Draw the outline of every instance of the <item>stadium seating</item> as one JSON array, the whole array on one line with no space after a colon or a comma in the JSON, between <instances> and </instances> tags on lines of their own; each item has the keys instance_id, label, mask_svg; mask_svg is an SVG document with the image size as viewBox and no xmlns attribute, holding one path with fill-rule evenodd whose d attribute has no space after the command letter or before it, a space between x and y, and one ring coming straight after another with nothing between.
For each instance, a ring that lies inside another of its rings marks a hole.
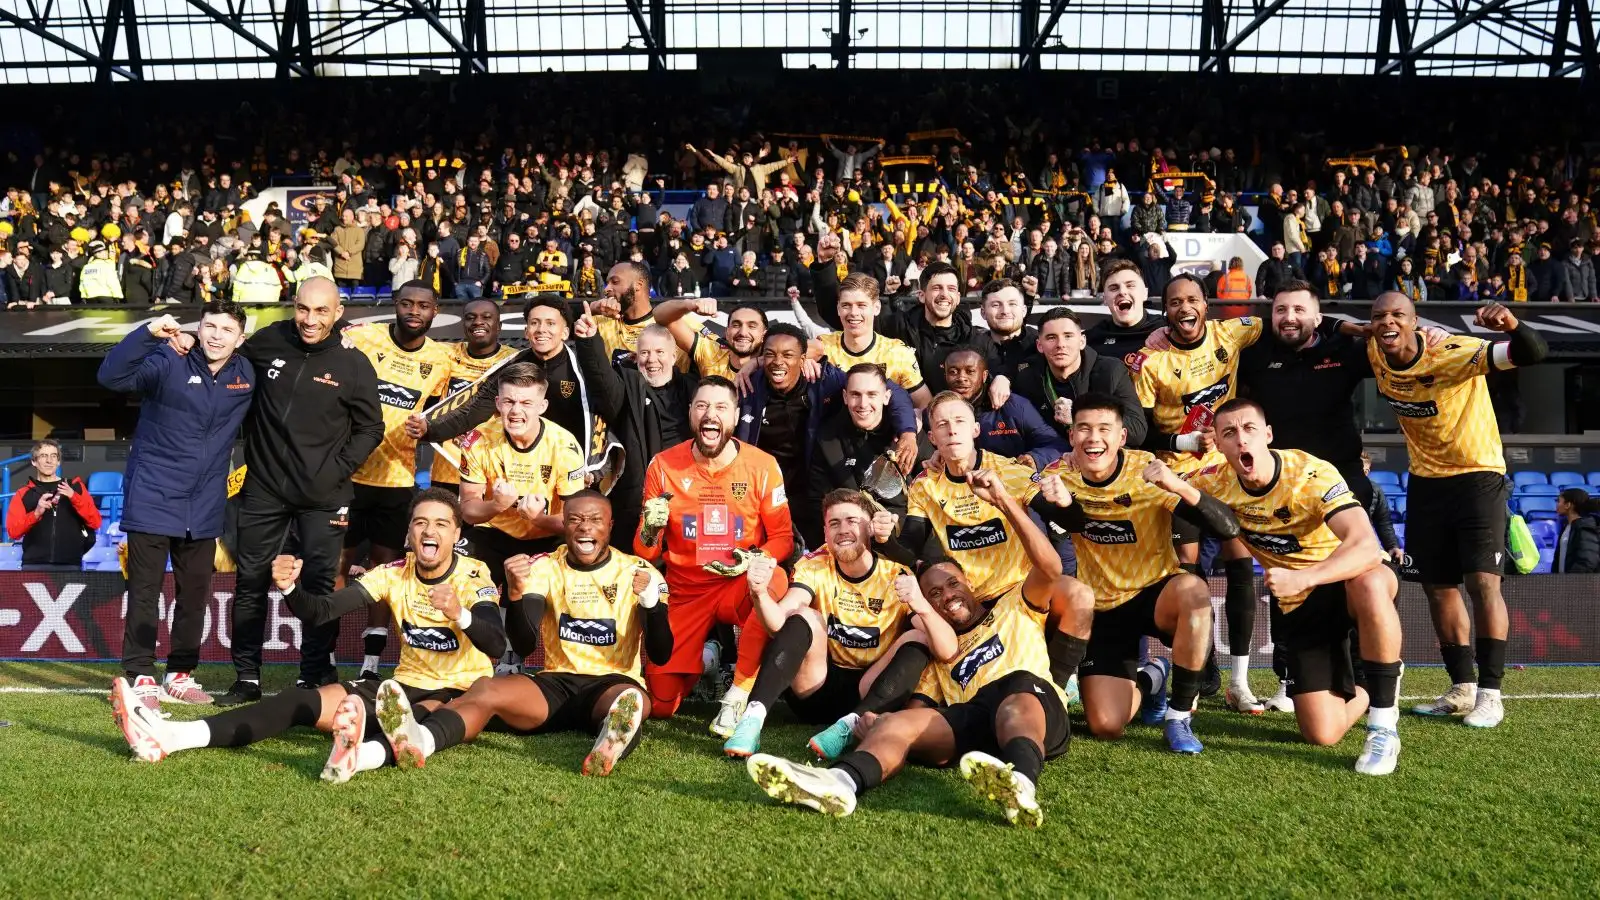
<instances>
[{"instance_id":1,"label":"stadium seating","mask_svg":"<svg viewBox=\"0 0 1600 900\"><path fill-rule=\"evenodd\" d=\"M1600 487L1600 472L1590 472L1587 476L1587 480L1589 485L1597 487Z\"/></svg>"},{"instance_id":2,"label":"stadium seating","mask_svg":"<svg viewBox=\"0 0 1600 900\"><path fill-rule=\"evenodd\" d=\"M1400 476L1395 472L1383 470L1372 470L1369 475L1369 481L1382 487L1389 494L1391 486L1398 487L1401 485Z\"/></svg>"},{"instance_id":3,"label":"stadium seating","mask_svg":"<svg viewBox=\"0 0 1600 900\"><path fill-rule=\"evenodd\" d=\"M0 571L15 571L20 570L22 562L22 547L20 543L0 544Z\"/></svg>"},{"instance_id":4,"label":"stadium seating","mask_svg":"<svg viewBox=\"0 0 1600 900\"><path fill-rule=\"evenodd\" d=\"M415 486L419 491L428 489L431 485L431 472L424 470L419 470L415 476Z\"/></svg>"},{"instance_id":5,"label":"stadium seating","mask_svg":"<svg viewBox=\"0 0 1600 900\"><path fill-rule=\"evenodd\" d=\"M1550 473L1549 482L1559 490L1569 487L1588 487L1585 477L1580 473L1572 471L1558 471Z\"/></svg>"},{"instance_id":6,"label":"stadium seating","mask_svg":"<svg viewBox=\"0 0 1600 900\"><path fill-rule=\"evenodd\" d=\"M1538 546L1542 548L1555 547L1559 534L1559 525L1555 520L1547 519L1538 519L1528 523L1531 532Z\"/></svg>"},{"instance_id":7,"label":"stadium seating","mask_svg":"<svg viewBox=\"0 0 1600 900\"><path fill-rule=\"evenodd\" d=\"M1532 521L1536 518L1556 520L1555 503L1555 498L1549 497L1532 496L1519 499L1517 505L1522 515Z\"/></svg>"},{"instance_id":8,"label":"stadium seating","mask_svg":"<svg viewBox=\"0 0 1600 900\"><path fill-rule=\"evenodd\" d=\"M1519 497L1557 497L1561 490L1552 484L1524 484L1516 487L1514 494Z\"/></svg>"},{"instance_id":9,"label":"stadium seating","mask_svg":"<svg viewBox=\"0 0 1600 900\"><path fill-rule=\"evenodd\" d=\"M1554 561L1555 549L1548 547L1541 547L1539 551L1539 560L1535 568L1531 574L1548 574L1552 572Z\"/></svg>"},{"instance_id":10,"label":"stadium seating","mask_svg":"<svg viewBox=\"0 0 1600 900\"><path fill-rule=\"evenodd\" d=\"M1403 522L1406 517L1406 495L1402 493L1396 493L1387 495L1388 504L1392 515L1396 521Z\"/></svg>"},{"instance_id":11,"label":"stadium seating","mask_svg":"<svg viewBox=\"0 0 1600 900\"><path fill-rule=\"evenodd\" d=\"M1524 471L1513 473L1513 483L1518 487L1529 485L1549 485L1549 479L1544 472Z\"/></svg>"}]
</instances>

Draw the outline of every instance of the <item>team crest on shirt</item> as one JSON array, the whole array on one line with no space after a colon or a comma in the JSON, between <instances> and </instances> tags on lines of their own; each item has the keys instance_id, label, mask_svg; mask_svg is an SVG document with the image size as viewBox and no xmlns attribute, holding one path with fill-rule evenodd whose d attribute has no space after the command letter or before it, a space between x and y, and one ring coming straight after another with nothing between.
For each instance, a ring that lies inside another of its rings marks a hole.
<instances>
[{"instance_id":1,"label":"team crest on shirt","mask_svg":"<svg viewBox=\"0 0 1600 900\"><path fill-rule=\"evenodd\" d=\"M420 366L420 374L422 377L426 377L430 376L434 366L432 363L422 363Z\"/></svg>"},{"instance_id":2,"label":"team crest on shirt","mask_svg":"<svg viewBox=\"0 0 1600 900\"><path fill-rule=\"evenodd\" d=\"M576 383L572 381L563 380L559 382L559 391L562 398L566 399L572 396L576 388Z\"/></svg>"},{"instance_id":3,"label":"team crest on shirt","mask_svg":"<svg viewBox=\"0 0 1600 900\"><path fill-rule=\"evenodd\" d=\"M1226 348L1218 347L1215 352L1215 356L1219 362L1226 362L1229 357Z\"/></svg>"},{"instance_id":4,"label":"team crest on shirt","mask_svg":"<svg viewBox=\"0 0 1600 900\"><path fill-rule=\"evenodd\" d=\"M745 482L731 482L730 489L732 495L735 500L743 500L747 495L749 488L749 484Z\"/></svg>"},{"instance_id":5,"label":"team crest on shirt","mask_svg":"<svg viewBox=\"0 0 1600 900\"><path fill-rule=\"evenodd\" d=\"M1417 378L1418 385L1422 387L1431 387L1434 385L1435 379L1433 375L1422 375Z\"/></svg>"},{"instance_id":6,"label":"team crest on shirt","mask_svg":"<svg viewBox=\"0 0 1600 900\"><path fill-rule=\"evenodd\" d=\"M1281 506L1273 511L1273 516L1282 522L1287 523L1291 520L1291 511L1285 506Z\"/></svg>"},{"instance_id":7,"label":"team crest on shirt","mask_svg":"<svg viewBox=\"0 0 1600 900\"><path fill-rule=\"evenodd\" d=\"M1114 500L1115 503L1124 507L1132 507L1132 499L1130 493L1124 493L1117 496Z\"/></svg>"},{"instance_id":8,"label":"team crest on shirt","mask_svg":"<svg viewBox=\"0 0 1600 900\"><path fill-rule=\"evenodd\" d=\"M616 599L618 590L616 584L607 584L601 586L601 591L605 599L609 603L614 603Z\"/></svg>"},{"instance_id":9,"label":"team crest on shirt","mask_svg":"<svg viewBox=\"0 0 1600 900\"><path fill-rule=\"evenodd\" d=\"M549 482L553 469L552 465L540 465L540 477L542 481Z\"/></svg>"},{"instance_id":10,"label":"team crest on shirt","mask_svg":"<svg viewBox=\"0 0 1600 900\"><path fill-rule=\"evenodd\" d=\"M869 597L866 601L866 605L870 613L874 615L880 615L885 604L885 600L881 598L873 598Z\"/></svg>"}]
</instances>

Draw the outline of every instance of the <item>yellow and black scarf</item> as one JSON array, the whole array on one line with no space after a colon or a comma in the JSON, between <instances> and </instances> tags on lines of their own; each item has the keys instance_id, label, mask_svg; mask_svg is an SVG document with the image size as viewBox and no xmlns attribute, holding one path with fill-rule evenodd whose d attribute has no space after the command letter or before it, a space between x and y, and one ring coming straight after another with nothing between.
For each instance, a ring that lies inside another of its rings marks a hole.
<instances>
[{"instance_id":1,"label":"yellow and black scarf","mask_svg":"<svg viewBox=\"0 0 1600 900\"><path fill-rule=\"evenodd\" d=\"M1527 267L1523 265L1513 265L1508 268L1507 288L1509 295L1514 302L1524 302L1528 301Z\"/></svg>"},{"instance_id":2,"label":"yellow and black scarf","mask_svg":"<svg viewBox=\"0 0 1600 900\"><path fill-rule=\"evenodd\" d=\"M1337 297L1341 294L1340 284L1341 266L1337 259L1331 259L1325 263L1327 282L1327 289L1328 297L1333 298Z\"/></svg>"}]
</instances>

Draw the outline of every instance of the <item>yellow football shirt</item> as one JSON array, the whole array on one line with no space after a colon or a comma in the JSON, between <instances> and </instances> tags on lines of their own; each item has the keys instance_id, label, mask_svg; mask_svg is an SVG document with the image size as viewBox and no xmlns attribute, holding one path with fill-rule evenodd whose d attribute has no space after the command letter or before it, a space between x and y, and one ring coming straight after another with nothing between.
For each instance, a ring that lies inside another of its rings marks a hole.
<instances>
[{"instance_id":1,"label":"yellow football shirt","mask_svg":"<svg viewBox=\"0 0 1600 900\"><path fill-rule=\"evenodd\" d=\"M925 667L914 694L947 706L967 702L984 687L1014 672L1025 671L1032 673L1051 686L1064 707L1067 699L1050 677L1050 665L1045 636L1047 612L1035 609L1025 601L1020 584L993 601L987 613L977 624L958 635L958 654L952 663L932 661Z\"/></svg>"},{"instance_id":2,"label":"yellow football shirt","mask_svg":"<svg viewBox=\"0 0 1600 900\"><path fill-rule=\"evenodd\" d=\"M405 434L404 423L410 415L421 412L429 398L443 396L450 375L451 357L447 346L427 338L417 351L405 351L392 340L389 325L370 323L346 328L344 336L371 361L377 376L377 390L385 429L382 441L351 477L352 482L368 486L409 488L415 485L416 440Z\"/></svg>"},{"instance_id":3,"label":"yellow football shirt","mask_svg":"<svg viewBox=\"0 0 1600 900\"><path fill-rule=\"evenodd\" d=\"M806 555L795 566L790 586L804 590L812 596L812 605L823 615L827 628L829 661L837 666L853 669L866 669L875 663L894 643L907 628L910 620L909 611L894 594L894 581L901 573L910 573L908 568L876 554L872 567L862 579L853 579L840 572L830 550L824 547Z\"/></svg>"},{"instance_id":4,"label":"yellow football shirt","mask_svg":"<svg viewBox=\"0 0 1600 900\"><path fill-rule=\"evenodd\" d=\"M518 353L515 348L500 345L489 357L481 358L472 356L464 341L445 345L451 350L451 360L446 395L465 389L479 380L490 369L505 359ZM431 484L459 484L459 469L445 455L435 452L431 469ZM479 428L480 431L498 429L498 419L492 419ZM458 459L462 451L461 444L462 436L452 439Z\"/></svg>"},{"instance_id":5,"label":"yellow football shirt","mask_svg":"<svg viewBox=\"0 0 1600 900\"><path fill-rule=\"evenodd\" d=\"M465 434L465 448L460 467L462 483L484 484L486 497L492 497L497 483L507 482L513 486L517 497L540 496L547 498L549 514L560 516L562 507L561 499L573 495L585 487L584 474L585 458L575 437L561 426L541 417L541 430L533 445L525 450L515 447L501 430L486 432L476 430ZM516 538L529 539L536 536L532 523L513 507L502 512L486 524Z\"/></svg>"},{"instance_id":6,"label":"yellow football shirt","mask_svg":"<svg viewBox=\"0 0 1600 900\"><path fill-rule=\"evenodd\" d=\"M1258 316L1206 322L1205 334L1197 346L1185 350L1176 346L1163 350L1143 349L1132 355L1129 366L1140 405L1153 410L1157 429L1166 434L1178 434L1192 408L1203 405L1213 410L1234 397L1237 389L1236 373L1240 352L1261 337L1264 323ZM1214 459L1203 460L1197 454L1163 452L1157 455L1177 473L1186 473L1218 461Z\"/></svg>"},{"instance_id":7,"label":"yellow football shirt","mask_svg":"<svg viewBox=\"0 0 1600 900\"><path fill-rule=\"evenodd\" d=\"M733 364L731 351L718 338L704 333L695 335L695 340L689 355L695 368L702 378L715 375L732 380L738 372Z\"/></svg>"},{"instance_id":8,"label":"yellow football shirt","mask_svg":"<svg viewBox=\"0 0 1600 900\"><path fill-rule=\"evenodd\" d=\"M925 518L947 554L963 567L975 596L983 600L996 597L1025 580L1030 565L1023 544L1011 536L1009 524L1001 510L977 497L968 485L965 476L953 477L942 467L935 471L924 470L907 486L907 516ZM1016 460L979 450L977 468L995 470L1009 493L1025 506L1039 492L1035 469Z\"/></svg>"},{"instance_id":9,"label":"yellow football shirt","mask_svg":"<svg viewBox=\"0 0 1600 900\"><path fill-rule=\"evenodd\" d=\"M1194 487L1226 504L1233 510L1241 525L1241 537L1263 567L1298 569L1323 561L1337 549L1341 542L1325 522L1333 515L1350 508L1362 508L1336 469L1330 464L1301 450L1271 450L1276 474L1260 493L1243 486L1236 472L1226 464L1206 467L1188 478ZM1293 596L1276 598L1280 610L1287 613L1298 607L1310 591Z\"/></svg>"},{"instance_id":10,"label":"yellow football shirt","mask_svg":"<svg viewBox=\"0 0 1600 900\"><path fill-rule=\"evenodd\" d=\"M1146 451L1126 449L1121 452L1116 469L1105 483L1092 482L1069 465L1070 457L1064 457L1044 470L1043 475L1059 474L1087 519L1083 529L1071 535L1079 566L1077 577L1094 591L1096 611L1111 610L1162 579L1180 571L1173 544L1172 515L1181 498L1143 480L1142 471L1155 457Z\"/></svg>"},{"instance_id":11,"label":"yellow football shirt","mask_svg":"<svg viewBox=\"0 0 1600 900\"><path fill-rule=\"evenodd\" d=\"M889 379L909 392L913 392L925 384L915 353L911 347L900 340L874 334L867 348L858 354L847 350L843 344L843 334L839 332L829 332L820 336L826 358L841 369L847 371L856 364L873 363L883 366Z\"/></svg>"},{"instance_id":12,"label":"yellow football shirt","mask_svg":"<svg viewBox=\"0 0 1600 900\"><path fill-rule=\"evenodd\" d=\"M592 570L581 568L569 561L566 546L534 558L529 585L530 593L546 597L546 607L540 629L546 672L597 676L621 674L642 682L641 644L645 619L632 589L634 571L650 566L645 560L613 548L606 559ZM664 592L660 602L668 602Z\"/></svg>"},{"instance_id":13,"label":"yellow football shirt","mask_svg":"<svg viewBox=\"0 0 1600 900\"><path fill-rule=\"evenodd\" d=\"M1410 460L1409 469L1413 476L1439 478L1474 472L1506 473L1502 444L1484 375L1492 368L1492 342L1474 337L1453 336L1433 348L1418 334L1419 354L1407 368L1393 368L1375 341L1369 341L1367 350L1380 394L1390 404L1404 433Z\"/></svg>"},{"instance_id":14,"label":"yellow football shirt","mask_svg":"<svg viewBox=\"0 0 1600 900\"><path fill-rule=\"evenodd\" d=\"M465 691L478 678L494 676L494 661L473 645L463 631L430 604L429 594L438 583L451 585L462 608L469 608L480 602L499 603L499 594L484 563L457 553L443 578L426 582L416 570L414 555L409 555L361 574L356 580L374 601L388 607L399 628L401 643L399 661L393 678L402 684L424 690L451 688Z\"/></svg>"}]
</instances>

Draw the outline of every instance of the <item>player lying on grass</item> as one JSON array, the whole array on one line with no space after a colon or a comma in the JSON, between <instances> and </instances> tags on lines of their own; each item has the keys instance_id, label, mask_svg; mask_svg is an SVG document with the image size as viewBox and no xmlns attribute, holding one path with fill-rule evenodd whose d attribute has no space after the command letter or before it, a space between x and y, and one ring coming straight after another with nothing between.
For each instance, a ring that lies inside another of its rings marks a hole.
<instances>
[{"instance_id":1,"label":"player lying on grass","mask_svg":"<svg viewBox=\"0 0 1600 900\"><path fill-rule=\"evenodd\" d=\"M1045 760L1066 752L1070 736L1065 695L1057 682L1065 682L1086 649L1094 600L1083 584L1063 574L1054 547L995 473L979 470L968 474L974 492L1002 509L1033 565L1024 581L987 604L977 598L961 565L951 560L933 563L918 580L901 574L894 585L899 600L921 618L935 659L925 670L907 710L862 717L863 743L823 771L769 755L757 753L746 762L751 777L770 797L837 816L850 815L860 794L899 772L908 758L925 765L946 766L958 761L962 776L1002 808L1007 821L1036 828L1043 820L1034 792ZM1052 612L1059 618L1056 628L1067 637L1056 654L1047 644L1045 631Z\"/></svg>"},{"instance_id":2,"label":"player lying on grass","mask_svg":"<svg viewBox=\"0 0 1600 900\"><path fill-rule=\"evenodd\" d=\"M392 688L423 710L433 710L491 673L507 642L498 604L499 595L483 563L455 553L462 522L457 498L446 489L429 489L419 494L410 507L407 556L367 572L333 595L315 595L296 588L302 561L283 555L273 561L272 578L291 610L308 626L320 625L375 604L385 605L400 624L402 643ZM124 678L113 681L112 699L116 719L137 758L154 763L177 751L209 747L241 747L276 736L294 727L313 727L332 734L335 742L321 777L336 784L393 760L390 745L377 730L367 728L379 690L373 681L351 681L312 689L292 688L254 703L194 722L168 722L137 702Z\"/></svg>"},{"instance_id":3,"label":"player lying on grass","mask_svg":"<svg viewBox=\"0 0 1600 900\"><path fill-rule=\"evenodd\" d=\"M1051 504L1043 513L1071 534L1081 576L1096 597L1092 633L1080 670L1081 696L1091 733L1102 739L1119 740L1127 723L1140 713L1147 724L1162 724L1171 750L1194 755L1204 749L1192 731L1191 712L1200 689L1211 632L1212 612L1209 589L1202 579L1181 570L1172 540L1174 511L1181 511L1227 541L1238 535L1238 525L1225 505L1191 487L1148 452L1125 448L1127 433L1118 401L1107 395L1080 395L1073 410L1073 452L1045 469L1040 492ZM1144 636L1157 638L1171 648L1171 662L1161 658L1139 665L1139 641Z\"/></svg>"},{"instance_id":4,"label":"player lying on grass","mask_svg":"<svg viewBox=\"0 0 1600 900\"><path fill-rule=\"evenodd\" d=\"M887 536L894 526L893 514L881 511L875 517L869 500L856 489L837 489L821 500L825 546L801 558L781 601L766 594L777 561L764 557L753 560L747 575L751 594L764 626L773 636L765 649L749 701L723 751L729 756L748 757L760 749L760 734L769 709L782 694L797 717L808 724L834 723L811 739L810 747L819 757L832 760L846 749L860 715L899 709L910 696L929 658L926 631L916 615L894 597L894 580L909 569L871 551L875 532Z\"/></svg>"},{"instance_id":5,"label":"player lying on grass","mask_svg":"<svg viewBox=\"0 0 1600 900\"><path fill-rule=\"evenodd\" d=\"M1400 674L1401 627L1395 603L1398 583L1395 573L1382 564L1386 558L1364 509L1332 464L1299 450L1269 450L1273 435L1259 403L1235 398L1218 408L1215 423L1218 447L1227 465L1206 467L1190 477L1191 486L1228 504L1240 521L1242 538L1265 569L1265 582L1276 603L1275 639L1288 651L1289 690L1301 734L1313 745L1336 744L1364 712L1369 731L1355 771L1382 776L1394 771L1400 750L1396 701ZM1359 633L1365 688L1355 684L1349 641L1352 622Z\"/></svg>"},{"instance_id":6,"label":"player lying on grass","mask_svg":"<svg viewBox=\"0 0 1600 900\"><path fill-rule=\"evenodd\" d=\"M434 753L476 738L492 721L517 734L581 731L597 733L596 742L582 764L582 774L606 776L636 746L649 706L641 675L641 644L648 659L658 663L670 657L673 641L667 614L666 586L654 568L641 559L609 546L613 515L610 502L598 492L588 488L568 498L563 510L565 545L549 555L511 557L506 564L508 592L507 626L513 648L526 657L542 639L545 668L537 673L512 673L479 680L464 694L418 721L403 690L389 681L379 689L378 718L401 767L420 767Z\"/></svg>"}]
</instances>

